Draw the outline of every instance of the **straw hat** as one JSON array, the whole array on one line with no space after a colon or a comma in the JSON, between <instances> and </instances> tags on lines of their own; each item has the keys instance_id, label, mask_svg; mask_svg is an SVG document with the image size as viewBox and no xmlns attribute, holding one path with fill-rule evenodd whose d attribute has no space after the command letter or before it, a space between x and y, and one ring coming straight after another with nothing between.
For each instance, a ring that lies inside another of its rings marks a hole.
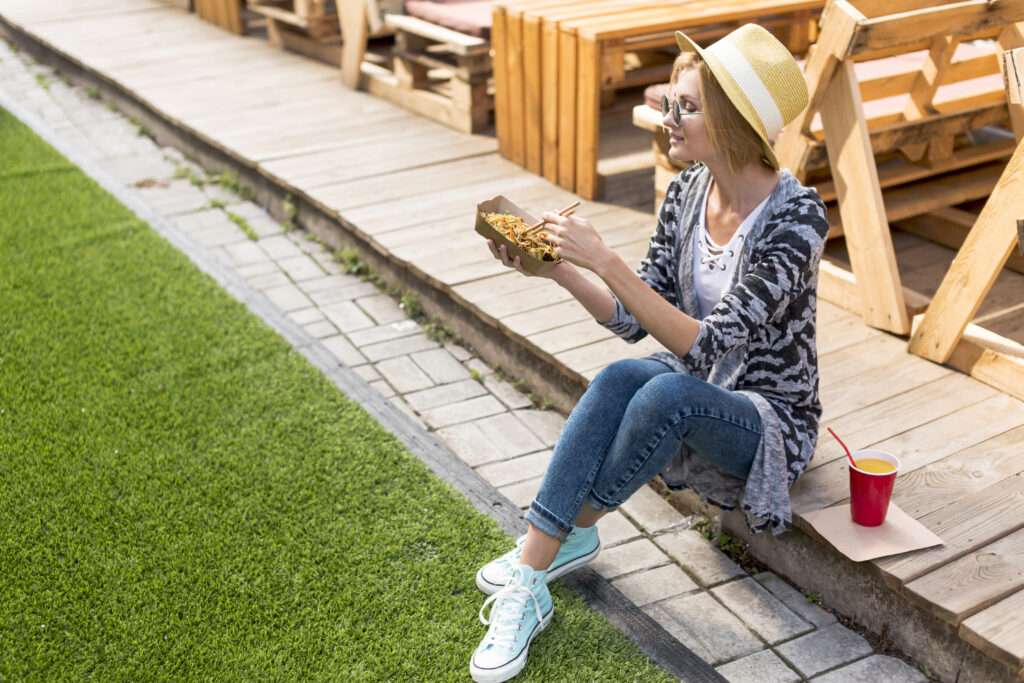
<instances>
[{"instance_id":1,"label":"straw hat","mask_svg":"<svg viewBox=\"0 0 1024 683\"><path fill-rule=\"evenodd\" d=\"M809 97L805 79L799 66L787 48L767 30L755 24L745 24L706 48L702 48L680 31L675 32L677 44L682 51L696 52L706 63L729 99L762 140L763 152L776 169L778 164L771 145L784 125L790 122L807 106Z\"/></svg>"}]
</instances>

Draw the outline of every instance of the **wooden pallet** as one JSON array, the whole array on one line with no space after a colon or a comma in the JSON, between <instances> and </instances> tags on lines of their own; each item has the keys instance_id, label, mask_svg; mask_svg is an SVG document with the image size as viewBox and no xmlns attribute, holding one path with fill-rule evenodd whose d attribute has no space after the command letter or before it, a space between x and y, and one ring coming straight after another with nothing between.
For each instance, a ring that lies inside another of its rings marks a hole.
<instances>
[{"instance_id":1,"label":"wooden pallet","mask_svg":"<svg viewBox=\"0 0 1024 683\"><path fill-rule=\"evenodd\" d=\"M267 34L271 44L335 66L341 66L341 44L338 15L322 0L262 0L258 3L250 3L250 10L266 18Z\"/></svg>"},{"instance_id":2,"label":"wooden pallet","mask_svg":"<svg viewBox=\"0 0 1024 683\"><path fill-rule=\"evenodd\" d=\"M494 101L488 91L491 69L489 41L452 30L406 15L386 14L385 25L396 34L390 69L362 59L356 81L362 89L460 131L470 133L480 132L489 126Z\"/></svg>"}]
</instances>

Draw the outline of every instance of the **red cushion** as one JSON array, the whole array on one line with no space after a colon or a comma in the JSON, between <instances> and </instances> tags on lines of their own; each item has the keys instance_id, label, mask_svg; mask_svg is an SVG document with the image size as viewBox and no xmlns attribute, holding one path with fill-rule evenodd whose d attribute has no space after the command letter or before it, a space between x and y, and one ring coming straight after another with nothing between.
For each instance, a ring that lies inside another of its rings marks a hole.
<instances>
[{"instance_id":1,"label":"red cushion","mask_svg":"<svg viewBox=\"0 0 1024 683\"><path fill-rule=\"evenodd\" d=\"M417 18L466 34L482 38L488 40L490 35L492 4L491 0L439 0L435 1L421 0L406 0L405 5L406 13Z\"/></svg>"},{"instance_id":2,"label":"red cushion","mask_svg":"<svg viewBox=\"0 0 1024 683\"><path fill-rule=\"evenodd\" d=\"M668 94L669 88L669 83L660 83L648 86L644 92L644 99L646 104L658 111L661 111L662 103L662 96Z\"/></svg>"}]
</instances>

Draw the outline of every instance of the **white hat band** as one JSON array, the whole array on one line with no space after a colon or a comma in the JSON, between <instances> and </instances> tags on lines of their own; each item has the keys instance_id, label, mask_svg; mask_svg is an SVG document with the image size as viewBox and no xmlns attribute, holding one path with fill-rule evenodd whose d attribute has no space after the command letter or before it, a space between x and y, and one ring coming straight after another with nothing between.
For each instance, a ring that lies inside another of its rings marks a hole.
<instances>
[{"instance_id":1,"label":"white hat band","mask_svg":"<svg viewBox=\"0 0 1024 683\"><path fill-rule=\"evenodd\" d=\"M768 138L773 139L781 130L784 124L782 115L774 99L750 63L739 49L727 41L721 39L705 51L718 59L736 82L739 87L748 98L763 125Z\"/></svg>"}]
</instances>

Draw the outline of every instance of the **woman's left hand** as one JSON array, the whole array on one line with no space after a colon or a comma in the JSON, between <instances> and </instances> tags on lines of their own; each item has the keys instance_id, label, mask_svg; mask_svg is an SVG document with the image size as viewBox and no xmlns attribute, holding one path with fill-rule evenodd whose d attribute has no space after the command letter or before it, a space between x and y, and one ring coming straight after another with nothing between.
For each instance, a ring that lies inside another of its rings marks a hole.
<instances>
[{"instance_id":1,"label":"woman's left hand","mask_svg":"<svg viewBox=\"0 0 1024 683\"><path fill-rule=\"evenodd\" d=\"M603 264L607 262L612 253L594 227L586 219L574 216L564 217L554 212L545 212L542 217L548 222L543 229L547 234L547 241L554 245L557 255L569 262L597 273Z\"/></svg>"}]
</instances>

